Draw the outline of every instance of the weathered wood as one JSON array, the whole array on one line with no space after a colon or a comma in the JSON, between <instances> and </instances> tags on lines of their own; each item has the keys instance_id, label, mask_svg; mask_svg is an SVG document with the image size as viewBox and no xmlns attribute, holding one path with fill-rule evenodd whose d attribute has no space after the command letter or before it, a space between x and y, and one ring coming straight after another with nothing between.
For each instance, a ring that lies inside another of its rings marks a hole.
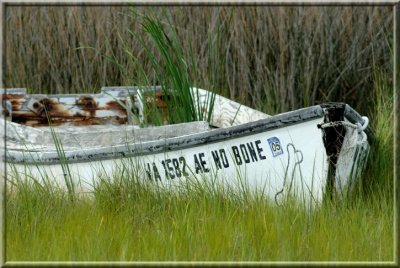
<instances>
[{"instance_id":1,"label":"weathered wood","mask_svg":"<svg viewBox=\"0 0 400 268\"><path fill-rule=\"evenodd\" d=\"M27 94L25 89L9 89L0 91L1 96L3 100L1 109L4 115L8 116L12 122L33 127L48 126L50 121L52 126L68 125L73 126L103 125L107 124L120 125L139 125L145 121L151 125L153 123L151 117L144 118L144 106L157 109L163 122L168 123L168 108L165 94L160 87L103 87L100 94L71 94L59 95ZM210 124L216 127L226 127L267 118L269 115L232 101L216 94L213 109L213 114ZM200 110L206 115L211 108L208 100L213 94L203 89L191 88L194 103L199 102Z\"/></svg>"}]
</instances>

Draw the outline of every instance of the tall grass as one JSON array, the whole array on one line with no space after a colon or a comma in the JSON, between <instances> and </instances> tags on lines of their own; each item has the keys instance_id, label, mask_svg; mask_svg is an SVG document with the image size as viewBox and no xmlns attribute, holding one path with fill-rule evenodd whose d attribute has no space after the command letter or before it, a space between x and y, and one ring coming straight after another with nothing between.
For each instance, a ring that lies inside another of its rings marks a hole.
<instances>
[{"instance_id":1,"label":"tall grass","mask_svg":"<svg viewBox=\"0 0 400 268\"><path fill-rule=\"evenodd\" d=\"M389 82L388 75L377 68L374 73L374 78L373 82L374 90L374 94L371 101L373 104L371 109L368 114L371 120L371 126L377 138L375 140L370 154L371 154L370 160L365 174L362 181L364 182L363 187L369 194L377 189L385 189L388 191L393 192L394 186L392 177L393 179L394 143L393 123L394 121L394 107L393 84Z\"/></svg>"},{"instance_id":2,"label":"tall grass","mask_svg":"<svg viewBox=\"0 0 400 268\"><path fill-rule=\"evenodd\" d=\"M68 161L67 161L64 150L63 145L54 128L52 124L52 121L48 113L46 105L44 105L44 109L48 123L50 128L52 139L54 143L56 150L57 156L58 156L60 160L60 164L62 168L64 177L64 181L66 185L70 199L72 202L75 196L75 186L71 174ZM41 167L36 165L36 168L40 171Z\"/></svg>"},{"instance_id":3,"label":"tall grass","mask_svg":"<svg viewBox=\"0 0 400 268\"><path fill-rule=\"evenodd\" d=\"M155 16L167 24L166 15L176 28L177 39L182 41L183 52L190 51L195 56L197 68L196 77L206 85L215 85L216 92L271 114L302 107L325 101L345 101L363 113L367 112L373 96L373 59L378 67L387 72L392 72L392 8L380 6L300 7L274 7L270 6L244 7L225 6L219 7L205 7L182 6L178 7L135 7L138 13ZM7 87L27 87L30 92L52 93L61 92L97 92L101 86L136 84L139 75L134 62L125 54L128 50L143 64L145 73L151 78L153 74L153 66L145 54L145 49L137 38L132 37L130 31L140 33L140 20L134 20L129 7L105 7L7 6L5 40L7 50L5 61L6 65L4 81ZM209 43L217 36L221 41L217 52L225 58L222 64L214 66L210 63ZM126 72L121 72L120 68L107 60L103 55L116 58L119 63L126 68ZM88 46L96 49L76 49ZM219 77L211 78L213 73L218 73Z\"/></svg>"},{"instance_id":4,"label":"tall grass","mask_svg":"<svg viewBox=\"0 0 400 268\"><path fill-rule=\"evenodd\" d=\"M163 101L166 103L168 123L173 123L190 122L200 120L210 121L215 97L215 90L213 84L209 85L211 93L206 100L207 113L204 113L203 108L200 104L199 98L197 90L191 90L199 84L196 75L198 65L189 45L189 50L185 52L183 46L178 38L177 30L171 21L163 22L157 18L146 16L142 16L132 9L132 20L139 20L142 27L139 32L128 30L132 37L139 41L144 49L144 53L153 71L153 77L150 77L146 72L142 62L125 47L126 54L134 63L137 76L130 82L142 85L147 94L151 93L152 85L160 85L163 92ZM155 124L162 124L162 114L161 116L155 104L145 105L145 113L150 115L149 116ZM118 63L118 59L112 58L111 60L116 63L125 72L129 72L123 64ZM213 66L222 61L217 57L210 59ZM210 40L210 53L214 52L215 42ZM147 104L146 97L142 91L143 104ZM219 56L214 53L213 56ZM213 78L218 75L212 75Z\"/></svg>"}]
</instances>

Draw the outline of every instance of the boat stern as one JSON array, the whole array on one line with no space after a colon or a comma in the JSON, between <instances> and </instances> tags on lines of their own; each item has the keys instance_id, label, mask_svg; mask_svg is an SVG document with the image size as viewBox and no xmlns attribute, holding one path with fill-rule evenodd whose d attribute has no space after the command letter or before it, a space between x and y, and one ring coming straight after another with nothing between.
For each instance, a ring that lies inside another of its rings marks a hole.
<instances>
[{"instance_id":1,"label":"boat stern","mask_svg":"<svg viewBox=\"0 0 400 268\"><path fill-rule=\"evenodd\" d=\"M331 196L335 194L342 198L349 193L360 178L362 172L365 167L369 153L371 145L374 139L374 135L370 126L368 118L360 115L351 107L344 103L328 103L321 105L324 111L324 123L319 125L322 131L324 143L329 165L326 189L326 193Z\"/></svg>"}]
</instances>

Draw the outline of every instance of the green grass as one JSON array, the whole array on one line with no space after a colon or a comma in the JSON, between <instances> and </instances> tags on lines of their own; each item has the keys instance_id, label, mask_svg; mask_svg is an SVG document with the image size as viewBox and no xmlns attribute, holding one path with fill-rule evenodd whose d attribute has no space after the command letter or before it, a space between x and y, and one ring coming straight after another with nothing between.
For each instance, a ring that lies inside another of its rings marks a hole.
<instances>
[{"instance_id":1,"label":"green grass","mask_svg":"<svg viewBox=\"0 0 400 268\"><path fill-rule=\"evenodd\" d=\"M308 211L302 206L292 201L278 207L264 199L244 201L221 192L193 191L187 194L154 193L144 188L98 193L94 199L82 198L73 202L62 192L47 194L33 187L22 191L18 190L8 195L7 202L7 261L14 261L393 261L393 200L389 198L369 198L365 200L359 199L350 205L339 205L329 204L315 210Z\"/></svg>"},{"instance_id":2,"label":"green grass","mask_svg":"<svg viewBox=\"0 0 400 268\"><path fill-rule=\"evenodd\" d=\"M122 33L119 34L120 41L123 45L123 50L130 61L128 65L119 62L117 57L103 56L115 64L126 77L130 77L129 66L134 66L133 70L134 76L127 84L138 85L141 92L142 103L144 104L144 121L142 125L146 126L150 123L154 125L171 124L203 120L210 122L215 100L216 86L216 80L221 76L219 66L224 63L224 58L219 51L220 43L220 29L214 30L215 37L209 36L207 40L208 60L210 67L208 71L211 82L205 83L197 76L199 64L190 44L190 39L182 43L179 39L177 28L166 14L163 21L156 17L137 13L136 9L132 7L130 18L141 25L137 32L127 29L131 37L143 47L143 54L144 60L133 54L122 37ZM156 86L160 86L167 109L161 113L154 104L146 101L148 97L156 98L152 92ZM209 91L203 107L199 100L199 91L190 89L199 87L199 85ZM152 72L148 75L145 62L149 62Z\"/></svg>"}]
</instances>

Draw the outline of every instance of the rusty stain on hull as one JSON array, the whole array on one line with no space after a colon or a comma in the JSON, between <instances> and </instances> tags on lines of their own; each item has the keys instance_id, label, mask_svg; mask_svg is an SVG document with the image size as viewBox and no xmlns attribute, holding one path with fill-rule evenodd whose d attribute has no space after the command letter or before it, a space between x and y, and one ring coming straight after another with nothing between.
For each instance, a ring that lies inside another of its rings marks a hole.
<instances>
[{"instance_id":1,"label":"rusty stain on hull","mask_svg":"<svg viewBox=\"0 0 400 268\"><path fill-rule=\"evenodd\" d=\"M108 110L116 110L121 112L126 113L126 109L117 102L115 101L109 101L105 104L107 105L103 108L101 109ZM124 105L126 105L124 100L119 101Z\"/></svg>"},{"instance_id":2,"label":"rusty stain on hull","mask_svg":"<svg viewBox=\"0 0 400 268\"><path fill-rule=\"evenodd\" d=\"M81 96L77 101L76 99L76 104L81 107L82 110L87 112L89 113L89 117L95 117L96 113L96 110L98 106L97 103L92 96Z\"/></svg>"},{"instance_id":3,"label":"rusty stain on hull","mask_svg":"<svg viewBox=\"0 0 400 268\"><path fill-rule=\"evenodd\" d=\"M6 101L11 105L11 120L16 123L36 127L45 126L49 126L49 117L53 126L68 125L78 126L112 124L115 125L123 125L128 124L127 99L133 96L114 97L102 94L92 95L51 95L6 94L0 94L2 100L3 112L7 117L9 112L6 108ZM158 110L165 122L168 117L167 99L171 96L166 97L162 91L159 90L155 92L146 92L145 99L148 108ZM135 95L133 98L135 102L138 102L139 97Z\"/></svg>"},{"instance_id":4,"label":"rusty stain on hull","mask_svg":"<svg viewBox=\"0 0 400 268\"><path fill-rule=\"evenodd\" d=\"M154 92L148 92L144 93L144 99L146 100L147 108L147 109L152 110L157 110L157 112L160 116L161 121L168 125L168 120L170 112L168 105L168 102L172 103L172 98L174 101L174 105L182 105L182 99L178 96L173 96L173 94L165 94L165 92L161 90ZM147 117L147 121L151 123L154 123L151 116L149 114Z\"/></svg>"},{"instance_id":5,"label":"rusty stain on hull","mask_svg":"<svg viewBox=\"0 0 400 268\"><path fill-rule=\"evenodd\" d=\"M66 117L71 116L71 113L63 106L65 105L60 104L57 100L48 98L43 98L33 102L32 107L28 107L37 115L46 117L46 113L51 117Z\"/></svg>"}]
</instances>

